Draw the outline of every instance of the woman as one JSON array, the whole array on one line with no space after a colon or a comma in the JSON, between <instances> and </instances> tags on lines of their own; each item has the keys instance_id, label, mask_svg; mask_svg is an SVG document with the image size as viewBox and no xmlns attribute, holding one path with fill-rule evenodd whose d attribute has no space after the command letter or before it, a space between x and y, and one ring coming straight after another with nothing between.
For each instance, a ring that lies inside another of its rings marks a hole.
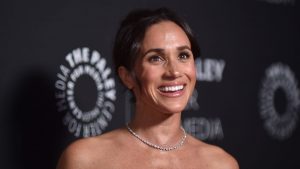
<instances>
[{"instance_id":1,"label":"woman","mask_svg":"<svg viewBox=\"0 0 300 169\"><path fill-rule=\"evenodd\" d=\"M209 145L187 134L181 126L181 113L185 107L194 89L196 80L194 58L199 55L199 48L189 26L175 14L168 9L163 8L155 10L140 10L131 12L122 23L116 37L114 49L114 60L119 77L123 83L133 94L135 98L135 115L132 121L123 128L96 137L79 140L72 144L66 149L61 158L58 165L58 169L174 169L238 169L238 165L234 158L221 149L215 146Z\"/></svg>"}]
</instances>

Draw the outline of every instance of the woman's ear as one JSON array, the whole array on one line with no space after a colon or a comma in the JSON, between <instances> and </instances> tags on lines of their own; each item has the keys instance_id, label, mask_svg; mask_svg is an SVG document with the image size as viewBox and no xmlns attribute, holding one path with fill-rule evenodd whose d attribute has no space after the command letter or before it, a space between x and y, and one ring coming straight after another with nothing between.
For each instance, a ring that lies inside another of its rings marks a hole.
<instances>
[{"instance_id":1,"label":"woman's ear","mask_svg":"<svg viewBox=\"0 0 300 169\"><path fill-rule=\"evenodd\" d=\"M129 90L133 89L134 85L134 81L132 75L124 66L120 66L118 69L118 73L121 80Z\"/></svg>"}]
</instances>

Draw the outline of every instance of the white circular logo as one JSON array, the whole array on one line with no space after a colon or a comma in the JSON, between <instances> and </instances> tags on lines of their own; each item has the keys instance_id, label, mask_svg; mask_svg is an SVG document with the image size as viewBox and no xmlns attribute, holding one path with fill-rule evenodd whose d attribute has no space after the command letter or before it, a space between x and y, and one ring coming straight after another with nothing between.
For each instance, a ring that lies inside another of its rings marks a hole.
<instances>
[{"instance_id":1,"label":"white circular logo","mask_svg":"<svg viewBox=\"0 0 300 169\"><path fill-rule=\"evenodd\" d=\"M65 58L67 65L60 65L60 71L57 75L57 79L55 83L56 92L55 95L57 102L58 112L65 112L63 122L67 127L69 132L73 134L77 137L81 136L86 137L95 136L101 134L103 130L107 127L109 122L112 118L112 114L115 110L114 102L116 98L115 80L111 75L111 68L107 67L105 58L101 57L100 53L95 50L91 51L88 47L78 48L67 54ZM90 88L94 87L96 96L94 102L88 109L79 104L80 100L85 100L90 99L88 95L85 95L84 91L88 90L88 88L81 88L76 90L76 86L78 88L80 82L77 81L84 77L88 78L95 83ZM81 90L84 96L78 99L75 92Z\"/></svg>"},{"instance_id":2,"label":"white circular logo","mask_svg":"<svg viewBox=\"0 0 300 169\"><path fill-rule=\"evenodd\" d=\"M298 114L297 113L299 109L300 102L299 97L299 91L297 87L297 82L295 78L293 73L288 66L281 63L276 63L278 64L273 64L266 70L264 80L263 78L262 87L259 94L259 103L260 113L261 117L265 120L264 126L267 131L272 137L282 140L288 138L292 133L295 129L297 125ZM281 114L276 110L275 99L275 91L282 90L285 96L286 100L286 107L285 112Z\"/></svg>"}]
</instances>

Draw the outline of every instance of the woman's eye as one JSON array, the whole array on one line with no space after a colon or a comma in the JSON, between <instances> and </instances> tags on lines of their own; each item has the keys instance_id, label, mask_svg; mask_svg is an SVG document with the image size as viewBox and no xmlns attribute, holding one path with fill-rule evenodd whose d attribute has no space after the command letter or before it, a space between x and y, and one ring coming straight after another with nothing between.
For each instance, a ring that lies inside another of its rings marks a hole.
<instances>
[{"instance_id":1,"label":"woman's eye","mask_svg":"<svg viewBox=\"0 0 300 169\"><path fill-rule=\"evenodd\" d=\"M149 57L148 61L149 59L149 62L154 63L163 61L163 59L159 56L155 56L157 55Z\"/></svg>"},{"instance_id":2,"label":"woman's eye","mask_svg":"<svg viewBox=\"0 0 300 169\"><path fill-rule=\"evenodd\" d=\"M181 52L183 53L180 53L178 57L179 57L179 60L186 60L190 58L190 54L186 52Z\"/></svg>"}]
</instances>

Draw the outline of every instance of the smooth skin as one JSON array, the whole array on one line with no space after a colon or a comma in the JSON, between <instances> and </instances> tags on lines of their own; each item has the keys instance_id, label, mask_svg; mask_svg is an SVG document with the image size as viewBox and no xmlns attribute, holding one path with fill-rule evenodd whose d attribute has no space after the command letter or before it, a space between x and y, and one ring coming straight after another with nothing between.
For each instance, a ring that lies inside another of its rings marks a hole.
<instances>
[{"instance_id":1,"label":"smooth skin","mask_svg":"<svg viewBox=\"0 0 300 169\"><path fill-rule=\"evenodd\" d=\"M194 89L196 80L194 57L191 50L191 45L188 38L182 29L174 23L169 21L163 21L149 27L142 42L141 57L136 61L134 69L131 73L124 67L119 67L119 75L124 84L134 93L136 100L136 111L135 116L129 125L137 134L148 141L158 145L174 145L179 142L183 134L180 128L181 122L181 112L185 107ZM238 165L235 159L219 147L207 144L189 135L183 145L176 150L165 152L149 147L130 134L126 128L121 128L96 137L81 139L73 143L65 150L60 159L58 164L57 169L239 169Z\"/></svg>"}]
</instances>

